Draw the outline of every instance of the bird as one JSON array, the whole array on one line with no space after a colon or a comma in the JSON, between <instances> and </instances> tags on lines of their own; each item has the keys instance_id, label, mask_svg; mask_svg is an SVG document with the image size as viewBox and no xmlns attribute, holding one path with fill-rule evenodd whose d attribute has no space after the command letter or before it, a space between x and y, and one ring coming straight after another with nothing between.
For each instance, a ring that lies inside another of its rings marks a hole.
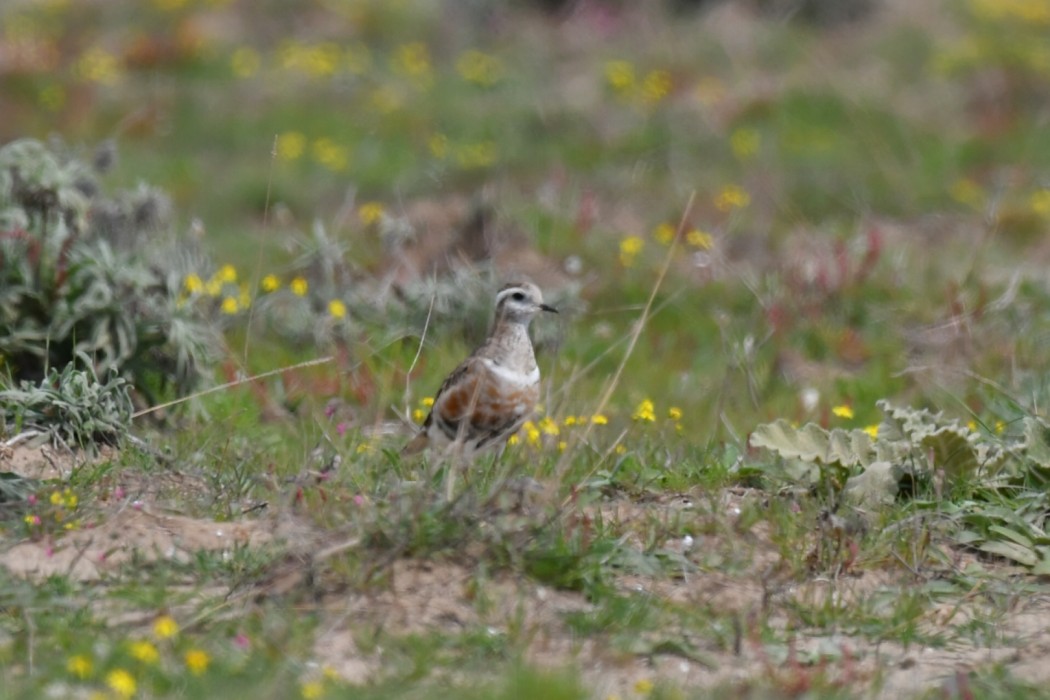
<instances>
[{"instance_id":1,"label":"bird","mask_svg":"<svg viewBox=\"0 0 1050 700\"><path fill-rule=\"evenodd\" d=\"M434 398L433 404L417 435L401 451L408 456L428 448L454 450L467 459L488 448L503 447L508 439L517 432L533 412L538 401L540 374L528 330L530 322L540 312L558 313L557 309L545 303L539 288L530 282L514 282L503 286L496 294L494 323L486 340L444 380Z\"/></svg>"}]
</instances>

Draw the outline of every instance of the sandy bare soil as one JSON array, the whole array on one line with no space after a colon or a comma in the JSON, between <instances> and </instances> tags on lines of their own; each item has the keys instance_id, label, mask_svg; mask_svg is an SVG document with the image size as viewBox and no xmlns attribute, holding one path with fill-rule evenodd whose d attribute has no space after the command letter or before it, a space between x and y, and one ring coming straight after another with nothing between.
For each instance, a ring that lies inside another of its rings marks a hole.
<instances>
[{"instance_id":1,"label":"sandy bare soil","mask_svg":"<svg viewBox=\"0 0 1050 700\"><path fill-rule=\"evenodd\" d=\"M780 554L759 525L731 544L720 534L698 537L692 547L716 549L728 546L746 553L747 566L726 571L702 566L676 577L624 575L615 581L621 592L681 606L734 613L740 624L730 645L700 638L686 630L663 630L660 638L636 640L635 649L597 635L579 636L566 622L566 614L589 612L594 606L580 593L558 590L509 573L479 574L476 568L454 560L394 560L378 583L361 590L323 590L311 600L326 613L315 643L316 661L353 683L368 683L384 677L385 662L383 645L360 642L383 635L453 634L471 631L526 640L526 658L535 665L554 669L578 665L596 698L633 697L638 681L661 682L687 689L734 686L758 679L775 680L778 687L805 689L815 676L878 698L897 698L933 688L956 690L966 671L992 664L1004 664L1015 677L1033 683L1050 682L1050 667L1043 661L1050 650L1050 596L1020 596L1008 610L991 610L979 589L931 608L923 620L928 632L949 633L976 618L995 617L997 634L981 646L965 635L942 635L958 640L940 648L884 642L855 636L799 631L787 647L773 647L759 642L752 622L763 613L771 627L786 623L783 606L793 600L813 603L830 600L843 604L896 593L910 585L909 572L859 568L846 576L799 581L779 580ZM245 518L238 522L214 522L169 512L150 500L148 489L138 489L139 497L104 503L85 526L55 538L0 542L0 564L15 575L36 579L57 575L101 585L124 568L161 560L184 561L200 550L229 552L237 548L276 547L286 552L284 563L250 595L237 596L244 606L262 597L292 595L308 583L305 571L315 565L318 551L332 557L355 542L326 542L326 537L289 517ZM17 446L4 453L0 469L35 478L62 477L75 466L72 456ZM601 518L627 526L637 520L669 517L693 506L692 498L674 495L643 503L617 501L601 506ZM730 514L747 492L728 491L718 497ZM681 541L667 541L667 551L683 550ZM671 638L683 640L679 645L661 644Z\"/></svg>"}]
</instances>

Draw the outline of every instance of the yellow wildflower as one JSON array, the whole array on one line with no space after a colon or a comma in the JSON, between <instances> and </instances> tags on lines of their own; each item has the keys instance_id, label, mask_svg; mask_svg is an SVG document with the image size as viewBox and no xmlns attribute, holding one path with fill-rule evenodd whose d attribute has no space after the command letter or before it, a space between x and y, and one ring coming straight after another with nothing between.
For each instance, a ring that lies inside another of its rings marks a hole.
<instances>
[{"instance_id":1,"label":"yellow wildflower","mask_svg":"<svg viewBox=\"0 0 1050 700\"><path fill-rule=\"evenodd\" d=\"M196 294L203 290L204 284L202 279L196 274L191 273L186 276L183 281L183 285L186 291L191 294Z\"/></svg>"},{"instance_id":2,"label":"yellow wildflower","mask_svg":"<svg viewBox=\"0 0 1050 700\"><path fill-rule=\"evenodd\" d=\"M634 68L632 64L624 60L614 60L606 62L604 70L605 78L608 85L615 91L622 94L630 91L634 86L636 81Z\"/></svg>"},{"instance_id":3,"label":"yellow wildflower","mask_svg":"<svg viewBox=\"0 0 1050 700\"><path fill-rule=\"evenodd\" d=\"M628 236L621 240L620 245L620 262L623 267L629 267L633 266L636 256L640 253L644 246L644 240L637 236Z\"/></svg>"},{"instance_id":4,"label":"yellow wildflower","mask_svg":"<svg viewBox=\"0 0 1050 700\"><path fill-rule=\"evenodd\" d=\"M460 55L456 62L456 70L464 80L485 87L489 87L499 82L503 75L504 69L502 61L496 57L477 50L467 50Z\"/></svg>"},{"instance_id":5,"label":"yellow wildflower","mask_svg":"<svg viewBox=\"0 0 1050 700\"><path fill-rule=\"evenodd\" d=\"M563 440L557 443L557 448L559 452L564 452L567 448L567 442Z\"/></svg>"},{"instance_id":6,"label":"yellow wildflower","mask_svg":"<svg viewBox=\"0 0 1050 700\"><path fill-rule=\"evenodd\" d=\"M576 425L576 417L571 415L564 419L563 424L568 427Z\"/></svg>"},{"instance_id":7,"label":"yellow wildflower","mask_svg":"<svg viewBox=\"0 0 1050 700\"><path fill-rule=\"evenodd\" d=\"M558 436L560 431L556 422L548 416L544 416L539 422L538 427L543 434L554 436Z\"/></svg>"},{"instance_id":8,"label":"yellow wildflower","mask_svg":"<svg viewBox=\"0 0 1050 700\"><path fill-rule=\"evenodd\" d=\"M434 397L424 397L419 401L424 407L429 408L434 405Z\"/></svg>"},{"instance_id":9,"label":"yellow wildflower","mask_svg":"<svg viewBox=\"0 0 1050 700\"><path fill-rule=\"evenodd\" d=\"M969 178L960 178L953 183L949 191L952 198L957 202L973 209L979 209L984 206L985 197L984 193L979 184Z\"/></svg>"},{"instance_id":10,"label":"yellow wildflower","mask_svg":"<svg viewBox=\"0 0 1050 700\"><path fill-rule=\"evenodd\" d=\"M106 677L106 685L118 696L124 698L130 698L136 692L137 684L134 678L127 670L117 668L109 672Z\"/></svg>"},{"instance_id":11,"label":"yellow wildflower","mask_svg":"<svg viewBox=\"0 0 1050 700\"><path fill-rule=\"evenodd\" d=\"M306 295L308 291L308 283L306 279L300 276L298 276L291 281L289 287L293 294L302 297Z\"/></svg>"},{"instance_id":12,"label":"yellow wildflower","mask_svg":"<svg viewBox=\"0 0 1050 700\"><path fill-rule=\"evenodd\" d=\"M216 274L216 278L225 283L234 283L237 279L237 272L235 267L230 264L224 264Z\"/></svg>"},{"instance_id":13,"label":"yellow wildflower","mask_svg":"<svg viewBox=\"0 0 1050 700\"><path fill-rule=\"evenodd\" d=\"M187 667L193 675L202 675L207 669L210 663L210 658L207 652L197 648L193 648L184 653L184 660Z\"/></svg>"},{"instance_id":14,"label":"yellow wildflower","mask_svg":"<svg viewBox=\"0 0 1050 700\"><path fill-rule=\"evenodd\" d=\"M686 235L686 241L689 245L699 249L710 250L713 246L713 236L709 233L696 229L692 229Z\"/></svg>"},{"instance_id":15,"label":"yellow wildflower","mask_svg":"<svg viewBox=\"0 0 1050 700\"><path fill-rule=\"evenodd\" d=\"M720 191L715 200L715 207L721 211L726 212L736 209L746 207L750 202L750 195L740 187L736 185L728 185Z\"/></svg>"},{"instance_id":16,"label":"yellow wildflower","mask_svg":"<svg viewBox=\"0 0 1050 700\"><path fill-rule=\"evenodd\" d=\"M648 399L644 399L638 406L633 414L632 419L636 421L652 422L655 421L655 410L653 402Z\"/></svg>"},{"instance_id":17,"label":"yellow wildflower","mask_svg":"<svg viewBox=\"0 0 1050 700\"><path fill-rule=\"evenodd\" d=\"M428 140L428 149L432 156L438 159L443 159L447 156L449 148L449 140L447 136L443 134L438 133L432 135Z\"/></svg>"},{"instance_id":18,"label":"yellow wildflower","mask_svg":"<svg viewBox=\"0 0 1050 700\"><path fill-rule=\"evenodd\" d=\"M315 77L326 77L335 74L341 61L341 52L339 46L333 42L324 42L306 48L302 55L302 64L307 73Z\"/></svg>"},{"instance_id":19,"label":"yellow wildflower","mask_svg":"<svg viewBox=\"0 0 1050 700\"><path fill-rule=\"evenodd\" d=\"M329 302L328 308L329 314L334 318L341 319L346 316L347 310L345 303L338 299L334 299Z\"/></svg>"},{"instance_id":20,"label":"yellow wildflower","mask_svg":"<svg viewBox=\"0 0 1050 700\"><path fill-rule=\"evenodd\" d=\"M277 139L276 150L276 154L279 159L289 161L296 160L302 156L305 150L306 142L305 136L301 133L293 131L289 131L279 135Z\"/></svg>"},{"instance_id":21,"label":"yellow wildflower","mask_svg":"<svg viewBox=\"0 0 1050 700\"><path fill-rule=\"evenodd\" d=\"M155 664L159 659L159 653L156 647L150 642L146 640L138 640L131 643L129 651L131 656L144 663L149 664Z\"/></svg>"},{"instance_id":22,"label":"yellow wildflower","mask_svg":"<svg viewBox=\"0 0 1050 700\"><path fill-rule=\"evenodd\" d=\"M1042 189L1030 195L1030 205L1033 211L1043 217L1050 217L1050 189Z\"/></svg>"},{"instance_id":23,"label":"yellow wildflower","mask_svg":"<svg viewBox=\"0 0 1050 700\"><path fill-rule=\"evenodd\" d=\"M608 418L603 414L595 414L590 419L593 424L598 425L604 425L608 424Z\"/></svg>"},{"instance_id":24,"label":"yellow wildflower","mask_svg":"<svg viewBox=\"0 0 1050 700\"><path fill-rule=\"evenodd\" d=\"M412 416L414 421L421 424L425 420L427 413L423 409L417 408L413 410Z\"/></svg>"},{"instance_id":25,"label":"yellow wildflower","mask_svg":"<svg viewBox=\"0 0 1050 700\"><path fill-rule=\"evenodd\" d=\"M677 421L681 419L683 415L682 410L678 407L673 406L668 409L668 418L672 420Z\"/></svg>"},{"instance_id":26,"label":"yellow wildflower","mask_svg":"<svg viewBox=\"0 0 1050 700\"><path fill-rule=\"evenodd\" d=\"M239 305L237 299L233 297L227 296L223 300L221 304L221 312L228 315L233 315L237 313L239 309Z\"/></svg>"},{"instance_id":27,"label":"yellow wildflower","mask_svg":"<svg viewBox=\"0 0 1050 700\"><path fill-rule=\"evenodd\" d=\"M654 238L660 243L667 246L674 239L676 232L675 226L669 223L662 223L655 228L653 232Z\"/></svg>"},{"instance_id":28,"label":"yellow wildflower","mask_svg":"<svg viewBox=\"0 0 1050 700\"><path fill-rule=\"evenodd\" d=\"M664 99L670 92L672 85L671 77L669 72L665 70L655 70L649 72L645 77L642 84L641 96L643 101L649 104L654 104Z\"/></svg>"},{"instance_id":29,"label":"yellow wildflower","mask_svg":"<svg viewBox=\"0 0 1050 700\"><path fill-rule=\"evenodd\" d=\"M50 494L49 500L52 505L58 505L62 504L63 500L61 493L57 491L55 491Z\"/></svg>"},{"instance_id":30,"label":"yellow wildflower","mask_svg":"<svg viewBox=\"0 0 1050 700\"><path fill-rule=\"evenodd\" d=\"M635 692L641 695L649 695L652 691L654 686L652 681L646 678L642 678L635 682L634 687Z\"/></svg>"},{"instance_id":31,"label":"yellow wildflower","mask_svg":"<svg viewBox=\"0 0 1050 700\"><path fill-rule=\"evenodd\" d=\"M324 686L322 682L316 680L307 682L301 684L300 689L301 696L306 700L315 700L321 697L324 693Z\"/></svg>"},{"instance_id":32,"label":"yellow wildflower","mask_svg":"<svg viewBox=\"0 0 1050 700\"><path fill-rule=\"evenodd\" d=\"M360 222L366 226L371 225L379 221L385 212L382 204L375 202L368 202L361 205L358 210L358 215Z\"/></svg>"},{"instance_id":33,"label":"yellow wildflower","mask_svg":"<svg viewBox=\"0 0 1050 700\"><path fill-rule=\"evenodd\" d=\"M508 438L507 444L511 446L516 445L520 443L520 439L518 435L514 434Z\"/></svg>"},{"instance_id":34,"label":"yellow wildflower","mask_svg":"<svg viewBox=\"0 0 1050 700\"><path fill-rule=\"evenodd\" d=\"M392 63L393 70L397 73L411 78L418 87L424 88L429 86L432 80L432 71L429 50L423 42L414 42L397 47Z\"/></svg>"},{"instance_id":35,"label":"yellow wildflower","mask_svg":"<svg viewBox=\"0 0 1050 700\"><path fill-rule=\"evenodd\" d=\"M160 639L166 639L174 637L179 631L179 627L176 621L168 615L163 615L154 622L153 628L153 632L156 637Z\"/></svg>"},{"instance_id":36,"label":"yellow wildflower","mask_svg":"<svg viewBox=\"0 0 1050 700\"><path fill-rule=\"evenodd\" d=\"M526 439L528 444L534 446L539 445L541 438L541 433L537 426L531 421L526 421L522 428L526 431Z\"/></svg>"},{"instance_id":37,"label":"yellow wildflower","mask_svg":"<svg viewBox=\"0 0 1050 700\"><path fill-rule=\"evenodd\" d=\"M223 283L219 279L212 277L205 285L204 289L207 295L211 297L217 297L222 293Z\"/></svg>"},{"instance_id":38,"label":"yellow wildflower","mask_svg":"<svg viewBox=\"0 0 1050 700\"><path fill-rule=\"evenodd\" d=\"M315 140L311 147L311 152L315 161L332 171L338 172L343 170L348 166L349 158L349 152L345 147L335 143L331 138L323 137Z\"/></svg>"},{"instance_id":39,"label":"yellow wildflower","mask_svg":"<svg viewBox=\"0 0 1050 700\"><path fill-rule=\"evenodd\" d=\"M832 412L835 416L846 419L851 419L854 417L854 413L851 407L847 405L839 405L832 408Z\"/></svg>"},{"instance_id":40,"label":"yellow wildflower","mask_svg":"<svg viewBox=\"0 0 1050 700\"><path fill-rule=\"evenodd\" d=\"M68 659L66 667L69 673L81 679L85 679L90 676L93 671L93 665L91 659L83 655L75 655Z\"/></svg>"},{"instance_id":41,"label":"yellow wildflower","mask_svg":"<svg viewBox=\"0 0 1050 700\"><path fill-rule=\"evenodd\" d=\"M863 431L869 435L872 439L876 439L878 437L879 429L879 424L873 424L867 426L863 428Z\"/></svg>"},{"instance_id":42,"label":"yellow wildflower","mask_svg":"<svg viewBox=\"0 0 1050 700\"><path fill-rule=\"evenodd\" d=\"M458 165L465 169L482 168L492 165L497 159L498 154L496 144L491 141L481 141L483 142L470 143L459 145L455 150L455 157Z\"/></svg>"},{"instance_id":43,"label":"yellow wildflower","mask_svg":"<svg viewBox=\"0 0 1050 700\"><path fill-rule=\"evenodd\" d=\"M116 56L101 48L90 48L76 61L75 72L81 77L89 81L107 85L112 85L118 82L122 76L124 70Z\"/></svg>"},{"instance_id":44,"label":"yellow wildflower","mask_svg":"<svg viewBox=\"0 0 1050 700\"><path fill-rule=\"evenodd\" d=\"M273 292L280 288L280 280L275 274L268 274L261 280L261 287L264 292Z\"/></svg>"}]
</instances>

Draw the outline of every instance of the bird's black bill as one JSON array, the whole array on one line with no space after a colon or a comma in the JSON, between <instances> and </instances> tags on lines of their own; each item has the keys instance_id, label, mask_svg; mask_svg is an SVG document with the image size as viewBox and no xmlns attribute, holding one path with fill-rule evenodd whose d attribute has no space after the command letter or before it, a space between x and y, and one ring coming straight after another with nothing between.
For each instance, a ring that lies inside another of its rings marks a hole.
<instances>
[{"instance_id":1,"label":"bird's black bill","mask_svg":"<svg viewBox=\"0 0 1050 700\"><path fill-rule=\"evenodd\" d=\"M553 307L546 304L540 304L540 308L544 311L555 313L559 313L557 309Z\"/></svg>"}]
</instances>

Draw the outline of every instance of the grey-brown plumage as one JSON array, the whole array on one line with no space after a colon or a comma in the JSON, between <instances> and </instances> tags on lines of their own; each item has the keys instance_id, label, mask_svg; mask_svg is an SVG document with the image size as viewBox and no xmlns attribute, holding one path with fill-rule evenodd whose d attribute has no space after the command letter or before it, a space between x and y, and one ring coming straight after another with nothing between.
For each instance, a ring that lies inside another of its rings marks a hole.
<instances>
[{"instance_id":1,"label":"grey-brown plumage","mask_svg":"<svg viewBox=\"0 0 1050 700\"><path fill-rule=\"evenodd\" d=\"M528 281L505 285L497 294L495 320L487 340L449 375L438 390L432 407L418 434L402 451L406 454L416 453L427 447L457 446L467 455L490 446L500 445L518 430L531 414L538 400L540 375L528 329L530 321L540 311L557 312L554 308L544 303L539 289Z\"/></svg>"}]
</instances>

